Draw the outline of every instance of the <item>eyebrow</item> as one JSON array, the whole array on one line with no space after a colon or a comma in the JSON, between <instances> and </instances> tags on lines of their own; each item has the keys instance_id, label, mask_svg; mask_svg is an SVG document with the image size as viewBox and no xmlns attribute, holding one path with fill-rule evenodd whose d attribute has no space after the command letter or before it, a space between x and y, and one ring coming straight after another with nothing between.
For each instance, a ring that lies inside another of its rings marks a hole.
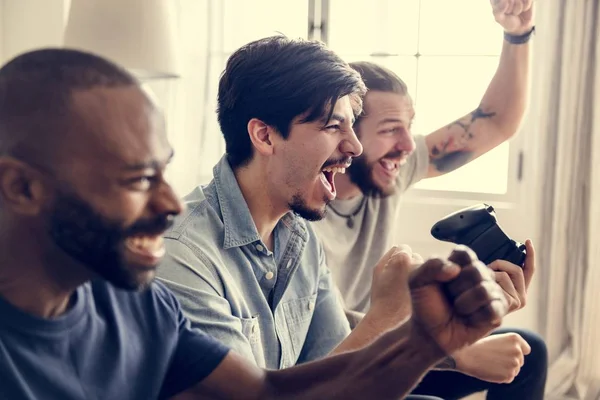
<instances>
[{"instance_id":1,"label":"eyebrow","mask_svg":"<svg viewBox=\"0 0 600 400\"><path fill-rule=\"evenodd\" d=\"M333 113L329 119L329 120L325 122L328 123L333 120L335 120L342 124L346 121L346 118L342 115L337 113ZM355 119L353 116L351 123L352 124L354 124L355 120Z\"/></svg>"},{"instance_id":2,"label":"eyebrow","mask_svg":"<svg viewBox=\"0 0 600 400\"><path fill-rule=\"evenodd\" d=\"M174 156L174 151L172 148L170 154L165 163L157 160L151 160L151 161L132 164L125 164L124 169L132 171L136 170L151 169L160 169L163 165L168 164L171 162Z\"/></svg>"},{"instance_id":3,"label":"eyebrow","mask_svg":"<svg viewBox=\"0 0 600 400\"><path fill-rule=\"evenodd\" d=\"M394 123L398 122L404 124L404 121L400 119L396 118L386 118L382 120L377 124L379 126L388 123ZM409 122L410 125L412 123L414 119L414 115L413 115L408 122Z\"/></svg>"}]
</instances>

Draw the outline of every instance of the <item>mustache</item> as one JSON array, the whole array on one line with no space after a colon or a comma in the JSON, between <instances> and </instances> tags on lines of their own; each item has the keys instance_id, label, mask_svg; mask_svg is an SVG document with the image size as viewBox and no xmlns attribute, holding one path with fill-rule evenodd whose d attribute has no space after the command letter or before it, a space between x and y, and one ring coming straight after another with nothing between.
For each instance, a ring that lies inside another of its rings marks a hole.
<instances>
[{"instance_id":1,"label":"mustache","mask_svg":"<svg viewBox=\"0 0 600 400\"><path fill-rule=\"evenodd\" d=\"M142 234L150 236L158 235L163 233L167 230L173 226L174 220L174 216L171 214L165 214L151 219L141 219L136 222L124 231L124 237L134 236Z\"/></svg>"},{"instance_id":2,"label":"mustache","mask_svg":"<svg viewBox=\"0 0 600 400\"><path fill-rule=\"evenodd\" d=\"M407 156L409 152L397 150L399 151L395 151L388 153L382 157L381 157L382 159L387 158L402 158Z\"/></svg>"},{"instance_id":3,"label":"mustache","mask_svg":"<svg viewBox=\"0 0 600 400\"><path fill-rule=\"evenodd\" d=\"M342 158L328 160L324 163L321 169L327 168L328 167L332 165L350 165L352 161L352 157L340 157Z\"/></svg>"}]
</instances>

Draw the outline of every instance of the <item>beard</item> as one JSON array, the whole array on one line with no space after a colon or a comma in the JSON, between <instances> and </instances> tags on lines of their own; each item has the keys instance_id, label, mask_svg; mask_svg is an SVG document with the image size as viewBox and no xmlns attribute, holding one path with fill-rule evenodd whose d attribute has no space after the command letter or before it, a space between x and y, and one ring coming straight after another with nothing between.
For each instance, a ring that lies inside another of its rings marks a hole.
<instances>
[{"instance_id":1,"label":"beard","mask_svg":"<svg viewBox=\"0 0 600 400\"><path fill-rule=\"evenodd\" d=\"M325 196L323 198L324 205L322 209L314 209L309 207L299 191L293 196L291 201L287 204L290 210L305 220L313 222L322 220L326 214L326 205L330 203L329 197ZM321 170L332 165L342 165L351 164L353 158L347 157L343 157L335 159L330 159L325 162L321 168Z\"/></svg>"},{"instance_id":2,"label":"beard","mask_svg":"<svg viewBox=\"0 0 600 400\"><path fill-rule=\"evenodd\" d=\"M173 224L170 215L161 215L153 219L140 219L128 227L124 227L122 222L110 219L100 214L87 202L71 192L61 191L57 195L53 206L48 213L49 234L53 242L65 253L105 280L119 288L127 290L139 290L150 284L151 280L143 279L136 273L133 265L129 265L125 256L125 240L132 236L142 234L154 235L161 234Z\"/></svg>"},{"instance_id":3,"label":"beard","mask_svg":"<svg viewBox=\"0 0 600 400\"><path fill-rule=\"evenodd\" d=\"M382 187L376 183L373 177L373 169L379 160L369 163L364 154L354 159L352 163L346 172L349 177L351 182L357 186L365 196L372 197L384 198L394 194L396 191L396 186L395 184L388 187ZM397 157L399 153L391 153L382 158L390 157L389 158Z\"/></svg>"},{"instance_id":4,"label":"beard","mask_svg":"<svg viewBox=\"0 0 600 400\"><path fill-rule=\"evenodd\" d=\"M290 210L292 211L302 218L308 221L313 221L311 222L322 220L325 216L326 212L326 208L320 209L313 209L308 206L305 201L299 193L298 193L293 196L291 201L289 205ZM324 198L325 205L329 203L329 199Z\"/></svg>"}]
</instances>

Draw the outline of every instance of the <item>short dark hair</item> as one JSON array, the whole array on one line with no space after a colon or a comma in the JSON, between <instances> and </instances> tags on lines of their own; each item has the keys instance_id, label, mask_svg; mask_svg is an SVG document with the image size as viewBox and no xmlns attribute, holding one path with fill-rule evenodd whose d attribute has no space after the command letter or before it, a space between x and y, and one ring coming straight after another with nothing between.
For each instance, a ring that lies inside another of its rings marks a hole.
<instances>
[{"instance_id":1,"label":"short dark hair","mask_svg":"<svg viewBox=\"0 0 600 400\"><path fill-rule=\"evenodd\" d=\"M333 111L333 107L339 98L350 95L357 115L360 111L366 89L358 73L321 42L289 38L279 35L257 40L245 45L232 54L220 79L218 94L218 120L225 140L227 157L233 168L245 165L251 160L253 153L252 146L247 130L247 124L252 118L256 118L275 128L283 138L287 138L291 124L296 117L303 115L302 123L323 119Z\"/></svg>"},{"instance_id":2,"label":"short dark hair","mask_svg":"<svg viewBox=\"0 0 600 400\"><path fill-rule=\"evenodd\" d=\"M357 62L350 62L350 67L357 71L360 75L369 91L373 91L392 92L401 95L406 95L408 92L407 86L403 80L395 73L391 70L385 67L372 62L364 61Z\"/></svg>"},{"instance_id":3,"label":"short dark hair","mask_svg":"<svg viewBox=\"0 0 600 400\"><path fill-rule=\"evenodd\" d=\"M398 75L391 70L375 63L366 61L360 61L356 62L351 62L350 66L359 73L365 84L368 91L376 91L396 93L405 96L408 92L407 86L405 83ZM363 113L357 117L354 126L358 134L358 127L363 116Z\"/></svg>"},{"instance_id":4,"label":"short dark hair","mask_svg":"<svg viewBox=\"0 0 600 400\"><path fill-rule=\"evenodd\" d=\"M36 155L41 152L54 149L58 135L70 129L73 115L72 104L72 93L77 90L88 90L98 86L107 87L138 85L138 81L127 71L114 63L103 58L83 51L61 48L48 48L31 51L17 56L0 68L0 155L9 155L22 158L28 150L36 151Z\"/></svg>"}]
</instances>

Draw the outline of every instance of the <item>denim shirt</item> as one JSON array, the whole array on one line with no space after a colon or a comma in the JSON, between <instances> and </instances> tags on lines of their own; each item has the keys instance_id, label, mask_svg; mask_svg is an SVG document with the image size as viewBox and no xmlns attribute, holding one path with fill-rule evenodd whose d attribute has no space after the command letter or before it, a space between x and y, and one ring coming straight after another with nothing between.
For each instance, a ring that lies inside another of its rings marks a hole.
<instances>
[{"instance_id":1,"label":"denim shirt","mask_svg":"<svg viewBox=\"0 0 600 400\"><path fill-rule=\"evenodd\" d=\"M184 198L187 208L165 235L168 255L158 270L158 278L175 293L192 324L262 367L273 369L284 368L323 357L333 350L351 331L325 261L324 251L310 225L290 211L275 226L273 252L269 251L259 236L247 205L227 159L223 157L213 170L214 178L207 186L197 188Z\"/></svg>"}]
</instances>

